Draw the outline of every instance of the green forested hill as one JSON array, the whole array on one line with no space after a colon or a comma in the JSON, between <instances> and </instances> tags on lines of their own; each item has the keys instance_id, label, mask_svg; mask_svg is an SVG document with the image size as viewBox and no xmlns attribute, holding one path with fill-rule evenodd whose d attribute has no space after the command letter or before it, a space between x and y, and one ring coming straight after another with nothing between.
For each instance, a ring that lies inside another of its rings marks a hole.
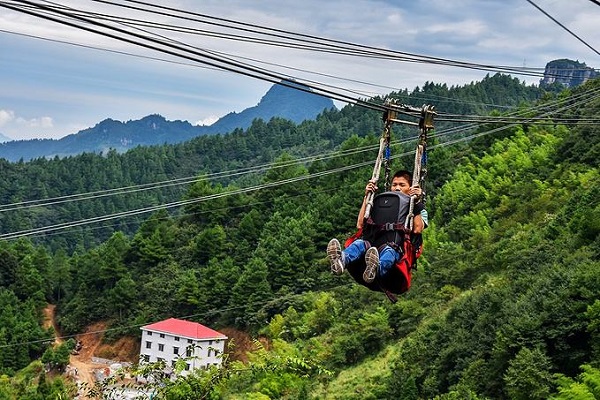
<instances>
[{"instance_id":1,"label":"green forested hill","mask_svg":"<svg viewBox=\"0 0 600 400\"><path fill-rule=\"evenodd\" d=\"M204 173L222 172L270 163L284 151L295 157L314 155L333 150L351 136L379 135L382 128L379 114L356 107L346 107L340 111L326 111L315 121L308 121L300 125L276 119L266 123L257 119L247 131L238 130L226 135L204 136L182 144L135 148L124 154L110 152L106 156L87 154L59 159L37 159L30 162L11 163L0 159L0 203L3 211L8 206L14 210L0 212L0 233L11 233L53 225L67 221L76 221L178 201L189 188L185 185L158 186L158 182L198 176ZM445 85L429 83L411 93L405 92L391 94L406 104L435 104L443 112L477 114L534 100L543 95L538 88L525 86L516 79L503 75L496 75L466 86L449 88ZM43 241L50 244L52 249L67 248L70 252L78 245L86 247L97 245L107 239L116 231L132 234L147 215L114 220L110 223L75 226L59 235L43 236ZM33 201L91 192L98 192L85 201L62 200L46 207L31 207ZM117 188L131 187L135 185L147 185L146 189L115 196L103 196L103 192ZM260 182L260 177L244 173L240 179L245 184ZM397 127L396 138L415 135L412 129ZM235 176L220 180L228 184ZM34 242L40 240L39 235L33 237Z\"/></svg>"},{"instance_id":2,"label":"green forested hill","mask_svg":"<svg viewBox=\"0 0 600 400\"><path fill-rule=\"evenodd\" d=\"M278 160L266 172L238 179L195 182L183 195L187 200L215 194L211 202L190 203L175 216L162 211L149 216L131 235L117 232L98 245L71 253L53 241L53 249L25 240L0 242L0 374L0 393L15 399L26 390L11 376L45 351L48 333L36 327L45 301L58 304L59 324L66 334L78 333L89 323L101 320L110 322L109 338L138 334L139 326L162 318L187 316L216 328L231 326L270 338L271 350L257 349L248 365L230 364L225 374L209 370L191 380L168 382L159 390L173 398L200 398L207 391L215 398L240 399L422 399L509 399L582 398L571 394L597 391L600 323L600 235L599 178L596 154L599 134L595 126L526 125L513 127L499 137L437 148L430 156L431 202L427 205L433 220L425 232L425 252L413 277L413 288L396 303L353 283L348 276L332 277L323 252L328 239L351 234L371 167L343 169L373 158L375 150L356 152L376 144L381 122L378 117L351 106L339 112L326 113L316 123L297 126L281 121L254 124L250 130L187 145L146 150L164 153L153 164L191 167L204 154L216 170ZM600 100L590 100L571 113L582 120L599 114ZM293 159L322 151L338 145L339 157L299 163ZM593 81L563 98L597 90L600 82ZM89 157L96 162L88 174L100 172L112 160ZM257 191L236 190L258 182L270 187ZM514 80L494 76L481 83L489 86L493 80L518 85ZM411 156L395 161L394 168L409 167ZM433 90L445 91L438 85L426 85L419 97ZM54 167L59 161L39 161L19 166L24 169L42 162ZM297 178L293 183L269 185L290 178ZM119 163L131 159L114 154Z\"/></svg>"}]
</instances>

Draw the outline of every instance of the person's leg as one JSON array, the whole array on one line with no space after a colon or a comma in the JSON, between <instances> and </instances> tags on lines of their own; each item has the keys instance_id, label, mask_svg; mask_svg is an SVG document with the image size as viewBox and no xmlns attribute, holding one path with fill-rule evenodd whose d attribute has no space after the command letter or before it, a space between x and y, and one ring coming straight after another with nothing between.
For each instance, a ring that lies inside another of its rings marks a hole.
<instances>
[{"instance_id":1,"label":"person's leg","mask_svg":"<svg viewBox=\"0 0 600 400\"><path fill-rule=\"evenodd\" d=\"M395 264L399 261L400 255L399 253L389 246L385 246L379 255L379 276L383 277L393 268Z\"/></svg>"},{"instance_id":2,"label":"person's leg","mask_svg":"<svg viewBox=\"0 0 600 400\"><path fill-rule=\"evenodd\" d=\"M330 268L333 274L337 275L341 275L344 271L344 264L340 242L336 238L332 238L328 244L327 249L327 256L330 263Z\"/></svg>"},{"instance_id":3,"label":"person's leg","mask_svg":"<svg viewBox=\"0 0 600 400\"><path fill-rule=\"evenodd\" d=\"M349 246L345 248L343 252L344 265L351 263L363 257L367 249L367 244L364 240L360 239L356 239L356 240L352 242Z\"/></svg>"},{"instance_id":4,"label":"person's leg","mask_svg":"<svg viewBox=\"0 0 600 400\"><path fill-rule=\"evenodd\" d=\"M377 276L384 277L393 267L400 257L399 253L389 246L384 246L379 254L378 248L372 247L367 250L365 254L365 261L366 267L363 276L363 280L368 283L373 282Z\"/></svg>"},{"instance_id":5,"label":"person's leg","mask_svg":"<svg viewBox=\"0 0 600 400\"><path fill-rule=\"evenodd\" d=\"M377 247L370 247L365 254L365 269L363 273L363 279L366 283L370 283L374 281L377 275L380 264L379 253Z\"/></svg>"},{"instance_id":6,"label":"person's leg","mask_svg":"<svg viewBox=\"0 0 600 400\"><path fill-rule=\"evenodd\" d=\"M335 239L331 239L327 247L327 255L330 262L331 271L338 276L343 273L346 265L361 258L365 253L367 245L365 241L361 239L358 239L353 242L343 251L341 250L341 246L338 240L334 238Z\"/></svg>"}]
</instances>

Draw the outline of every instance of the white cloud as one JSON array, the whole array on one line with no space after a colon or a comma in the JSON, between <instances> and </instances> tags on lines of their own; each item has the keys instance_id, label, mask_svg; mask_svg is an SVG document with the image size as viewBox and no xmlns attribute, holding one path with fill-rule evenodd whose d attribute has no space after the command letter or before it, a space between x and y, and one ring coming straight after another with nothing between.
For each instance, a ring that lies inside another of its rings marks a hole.
<instances>
[{"instance_id":1,"label":"white cloud","mask_svg":"<svg viewBox=\"0 0 600 400\"><path fill-rule=\"evenodd\" d=\"M447 23L438 23L425 28L425 31L434 34L454 35L463 36L472 36L477 37L486 31L486 26L482 21L474 20L466 20L462 21Z\"/></svg>"},{"instance_id":2,"label":"white cloud","mask_svg":"<svg viewBox=\"0 0 600 400\"><path fill-rule=\"evenodd\" d=\"M255 105L271 84L234 73L215 72L189 60L167 63L0 33L0 105L0 128L12 137L61 137L109 118L125 121L157 112L170 120L184 120L210 126L220 116ZM200 6L198 0L172 0L171 6L209 15L344 41L386 48L397 51L486 64L540 67L555 58L577 59L597 68L596 55L532 6L521 0L492 1L460 0L419 0L403 2L396 0L304 1L240 0L204 0ZM262 64L245 59L239 60L280 73L352 90L363 97L419 86L428 81L458 85L483 78L487 72L439 65L420 64L301 51L285 48L169 32L168 36L202 48L227 53L232 57L248 57L270 63ZM14 12L0 12L0 24L5 30L119 50L134 54L149 54L160 59L175 59L165 55ZM538 0L542 7L591 44L600 43L600 31L596 28L599 8L591 2L564 2L553 0ZM63 0L65 5L136 18L152 18L157 22L198 27L199 24L78 0ZM538 83L539 77L521 77L531 83ZM213 27L217 32L225 29Z\"/></svg>"},{"instance_id":3,"label":"white cloud","mask_svg":"<svg viewBox=\"0 0 600 400\"><path fill-rule=\"evenodd\" d=\"M11 122L15 118L14 113L13 111L9 110L0 109L0 127L1 127Z\"/></svg>"},{"instance_id":4,"label":"white cloud","mask_svg":"<svg viewBox=\"0 0 600 400\"><path fill-rule=\"evenodd\" d=\"M9 134L12 138L23 139L49 137L53 136L54 121L52 117L46 116L27 118L18 115L12 110L0 109L0 126L5 134Z\"/></svg>"},{"instance_id":5,"label":"white cloud","mask_svg":"<svg viewBox=\"0 0 600 400\"><path fill-rule=\"evenodd\" d=\"M219 117L212 115L196 122L196 125L203 126L209 126L216 122L219 118Z\"/></svg>"},{"instance_id":6,"label":"white cloud","mask_svg":"<svg viewBox=\"0 0 600 400\"><path fill-rule=\"evenodd\" d=\"M47 116L37 118L27 119L20 117L16 118L16 123L22 126L29 128L39 128L46 129L53 128L54 124L52 118Z\"/></svg>"}]
</instances>

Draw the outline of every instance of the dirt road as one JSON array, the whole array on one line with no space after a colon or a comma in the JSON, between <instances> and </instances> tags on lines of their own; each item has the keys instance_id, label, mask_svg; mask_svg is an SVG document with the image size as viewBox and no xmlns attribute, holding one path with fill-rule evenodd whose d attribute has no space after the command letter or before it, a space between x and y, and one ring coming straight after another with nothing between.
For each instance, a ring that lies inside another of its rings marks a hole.
<instances>
[{"instance_id":1,"label":"dirt road","mask_svg":"<svg viewBox=\"0 0 600 400\"><path fill-rule=\"evenodd\" d=\"M89 389L94 386L95 380L93 370L103 367L100 365L92 363L91 359L102 338L102 333L88 333L91 332L102 332L105 328L104 324L99 323L90 326L84 335L78 335L77 340L81 341L83 346L77 355L71 355L69 365L67 369L68 374L79 384L85 383ZM57 326L55 316L55 305L49 304L44 310L45 317L44 324L45 328L53 327L55 332L55 345L61 344L63 341L61 334ZM87 399L84 395L81 399Z\"/></svg>"}]
</instances>

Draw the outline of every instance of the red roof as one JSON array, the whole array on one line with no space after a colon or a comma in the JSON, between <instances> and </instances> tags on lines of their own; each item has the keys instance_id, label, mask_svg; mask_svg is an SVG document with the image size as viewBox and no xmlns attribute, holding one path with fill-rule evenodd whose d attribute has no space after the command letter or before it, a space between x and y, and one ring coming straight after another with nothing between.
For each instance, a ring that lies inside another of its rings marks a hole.
<instances>
[{"instance_id":1,"label":"red roof","mask_svg":"<svg viewBox=\"0 0 600 400\"><path fill-rule=\"evenodd\" d=\"M166 320L144 326L141 329L149 330L167 333L172 335L198 339L227 339L226 336L199 323L171 318Z\"/></svg>"}]
</instances>

